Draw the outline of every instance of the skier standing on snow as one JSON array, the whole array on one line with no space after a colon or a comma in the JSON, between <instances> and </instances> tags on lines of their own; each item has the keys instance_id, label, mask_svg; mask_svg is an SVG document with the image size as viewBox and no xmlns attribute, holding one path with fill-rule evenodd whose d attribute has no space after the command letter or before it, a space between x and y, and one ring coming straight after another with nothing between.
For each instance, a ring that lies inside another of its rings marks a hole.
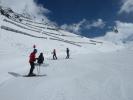
<instances>
[{"instance_id":1,"label":"skier standing on snow","mask_svg":"<svg viewBox=\"0 0 133 100\"><path fill-rule=\"evenodd\" d=\"M43 53L40 53L39 57L37 58L37 62L39 65L39 67L42 63L43 65L44 58Z\"/></svg>"},{"instance_id":2,"label":"skier standing on snow","mask_svg":"<svg viewBox=\"0 0 133 100\"><path fill-rule=\"evenodd\" d=\"M34 75L33 71L35 67L35 63L34 63L36 60L36 56L37 50L35 48L34 51L30 54L29 58L30 57L29 61L30 65L31 66L30 71L28 75L29 76L35 76L35 73Z\"/></svg>"},{"instance_id":3,"label":"skier standing on snow","mask_svg":"<svg viewBox=\"0 0 133 100\"><path fill-rule=\"evenodd\" d=\"M56 53L56 49L54 49L52 53L53 55L53 60L56 60L57 58Z\"/></svg>"},{"instance_id":4,"label":"skier standing on snow","mask_svg":"<svg viewBox=\"0 0 133 100\"><path fill-rule=\"evenodd\" d=\"M44 58L43 53L40 53L39 57L37 58L37 62L39 66L37 68L38 76L40 72L40 65L43 64Z\"/></svg>"},{"instance_id":5,"label":"skier standing on snow","mask_svg":"<svg viewBox=\"0 0 133 100\"><path fill-rule=\"evenodd\" d=\"M67 53L66 59L69 59L70 56L69 51L70 51L69 48L66 48L66 55Z\"/></svg>"}]
</instances>

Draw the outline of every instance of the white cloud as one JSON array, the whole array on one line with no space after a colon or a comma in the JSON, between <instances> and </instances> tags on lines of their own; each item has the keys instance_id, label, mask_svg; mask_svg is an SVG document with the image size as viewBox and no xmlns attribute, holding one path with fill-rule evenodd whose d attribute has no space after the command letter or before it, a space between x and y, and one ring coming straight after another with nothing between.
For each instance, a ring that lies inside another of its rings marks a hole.
<instances>
[{"instance_id":1,"label":"white cloud","mask_svg":"<svg viewBox=\"0 0 133 100\"><path fill-rule=\"evenodd\" d=\"M118 30L118 33L112 32L107 32L105 36L103 37L102 38L102 39L116 43L120 43L133 41L133 23L128 23L124 22L116 21L116 26Z\"/></svg>"},{"instance_id":2,"label":"white cloud","mask_svg":"<svg viewBox=\"0 0 133 100\"><path fill-rule=\"evenodd\" d=\"M84 19L78 23L76 23L69 25L65 24L61 26L61 28L75 33L80 34L81 28L81 27L86 21L86 19Z\"/></svg>"},{"instance_id":3,"label":"white cloud","mask_svg":"<svg viewBox=\"0 0 133 100\"><path fill-rule=\"evenodd\" d=\"M97 19L96 21L90 22L85 19L81 20L80 22L71 24L69 25L65 24L61 26L61 28L75 33L80 34L82 30L87 29L87 30L93 28L102 28L100 29L104 28L105 24L105 22L101 19Z\"/></svg>"},{"instance_id":4,"label":"white cloud","mask_svg":"<svg viewBox=\"0 0 133 100\"><path fill-rule=\"evenodd\" d=\"M127 13L133 12L133 0L122 0L122 5L119 12L120 13L126 12Z\"/></svg>"},{"instance_id":5,"label":"white cloud","mask_svg":"<svg viewBox=\"0 0 133 100\"><path fill-rule=\"evenodd\" d=\"M104 28L105 24L105 22L101 19L97 19L97 20L92 22L92 23L87 25L86 28L90 29L94 27L97 28L102 28L100 29Z\"/></svg>"},{"instance_id":6,"label":"white cloud","mask_svg":"<svg viewBox=\"0 0 133 100\"><path fill-rule=\"evenodd\" d=\"M42 6L43 5L37 5L34 0L1 0L1 5L5 6L6 7L11 7L9 8L14 9L12 10L18 13L23 13L24 10L27 12L33 17L35 16L37 19L45 18L45 20L48 20L46 16L43 16L49 13L50 11Z\"/></svg>"}]
</instances>

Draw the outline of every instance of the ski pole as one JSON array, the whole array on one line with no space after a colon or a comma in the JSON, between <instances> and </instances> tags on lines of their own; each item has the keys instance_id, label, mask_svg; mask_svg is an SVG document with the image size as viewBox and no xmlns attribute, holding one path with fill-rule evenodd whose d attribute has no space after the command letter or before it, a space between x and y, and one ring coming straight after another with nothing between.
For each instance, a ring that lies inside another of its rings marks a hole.
<instances>
[{"instance_id":1,"label":"ski pole","mask_svg":"<svg viewBox=\"0 0 133 100\"><path fill-rule=\"evenodd\" d=\"M40 73L40 64L37 68L37 72L39 76Z\"/></svg>"}]
</instances>

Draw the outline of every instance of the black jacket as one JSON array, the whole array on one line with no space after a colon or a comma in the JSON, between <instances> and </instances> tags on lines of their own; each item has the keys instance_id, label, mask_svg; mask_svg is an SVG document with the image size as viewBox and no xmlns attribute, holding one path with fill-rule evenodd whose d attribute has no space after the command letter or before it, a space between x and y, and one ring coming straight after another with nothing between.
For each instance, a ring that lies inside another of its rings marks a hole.
<instances>
[{"instance_id":1,"label":"black jacket","mask_svg":"<svg viewBox=\"0 0 133 100\"><path fill-rule=\"evenodd\" d=\"M42 54L40 54L38 58L38 59L37 63L40 64L42 64L44 60L44 58Z\"/></svg>"}]
</instances>

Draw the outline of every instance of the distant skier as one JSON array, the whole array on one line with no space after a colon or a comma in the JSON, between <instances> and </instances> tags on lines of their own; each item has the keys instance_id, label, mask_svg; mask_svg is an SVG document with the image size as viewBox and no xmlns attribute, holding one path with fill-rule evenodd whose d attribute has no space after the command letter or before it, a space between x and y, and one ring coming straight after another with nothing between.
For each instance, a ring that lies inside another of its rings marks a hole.
<instances>
[{"instance_id":1,"label":"distant skier","mask_svg":"<svg viewBox=\"0 0 133 100\"><path fill-rule=\"evenodd\" d=\"M36 46L34 43L33 48L33 49L37 51Z\"/></svg>"},{"instance_id":2,"label":"distant skier","mask_svg":"<svg viewBox=\"0 0 133 100\"><path fill-rule=\"evenodd\" d=\"M35 73L34 75L33 71L35 67L35 63L34 63L36 60L36 56L37 50L35 48L31 54L30 53L29 59L30 67L31 65L30 71L28 75L29 76L35 76Z\"/></svg>"},{"instance_id":3,"label":"distant skier","mask_svg":"<svg viewBox=\"0 0 133 100\"><path fill-rule=\"evenodd\" d=\"M33 48L36 49L36 45L34 43Z\"/></svg>"},{"instance_id":4,"label":"distant skier","mask_svg":"<svg viewBox=\"0 0 133 100\"><path fill-rule=\"evenodd\" d=\"M43 65L44 58L43 53L40 53L39 57L37 58L37 62L39 65L39 67L42 63Z\"/></svg>"},{"instance_id":5,"label":"distant skier","mask_svg":"<svg viewBox=\"0 0 133 100\"><path fill-rule=\"evenodd\" d=\"M70 51L69 48L66 48L66 55L67 53L66 59L69 59L70 56L69 51Z\"/></svg>"},{"instance_id":6,"label":"distant skier","mask_svg":"<svg viewBox=\"0 0 133 100\"><path fill-rule=\"evenodd\" d=\"M56 53L56 49L54 49L52 53L53 55L53 60L56 60L57 58Z\"/></svg>"}]
</instances>

